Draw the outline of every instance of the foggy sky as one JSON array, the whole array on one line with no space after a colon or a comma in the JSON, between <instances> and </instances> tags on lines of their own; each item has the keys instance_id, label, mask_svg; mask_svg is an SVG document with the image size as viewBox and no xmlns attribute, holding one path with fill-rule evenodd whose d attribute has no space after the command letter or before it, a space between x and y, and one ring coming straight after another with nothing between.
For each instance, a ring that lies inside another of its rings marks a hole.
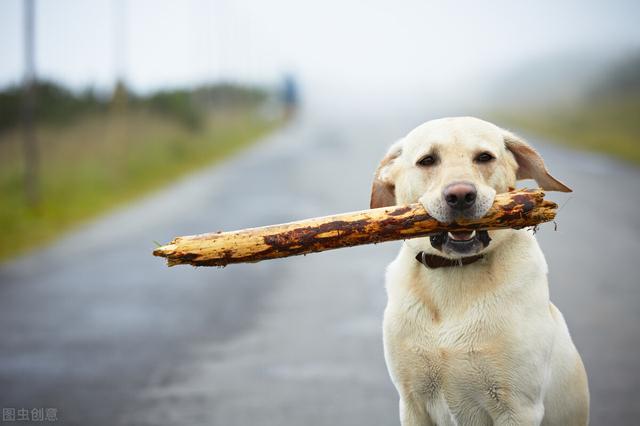
<instances>
[{"instance_id":1,"label":"foggy sky","mask_svg":"<svg viewBox=\"0 0 640 426\"><path fill-rule=\"evenodd\" d=\"M144 91L165 86L176 86L221 79L241 81L274 82L285 72L294 72L306 86L321 91L386 94L433 93L470 88L526 60L560 51L584 48L605 50L616 45L640 45L640 30L636 20L640 13L640 1L539 1L531 2L497 1L355 1L333 0L316 1L290 0L192 0L170 1L148 0L37 0L37 71L39 75L65 82L75 87L92 85L104 88L111 87L119 69L133 88ZM20 81L22 70L22 5L20 0L2 0L0 6L0 86ZM121 36L126 49L118 56L114 48L118 40L114 33L118 27L114 8L120 1L123 6L125 24Z\"/></svg>"}]
</instances>

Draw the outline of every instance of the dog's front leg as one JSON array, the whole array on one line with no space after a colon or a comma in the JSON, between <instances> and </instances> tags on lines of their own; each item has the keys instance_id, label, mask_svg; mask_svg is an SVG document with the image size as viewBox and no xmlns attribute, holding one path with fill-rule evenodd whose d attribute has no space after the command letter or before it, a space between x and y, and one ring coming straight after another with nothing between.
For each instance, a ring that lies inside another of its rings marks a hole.
<instances>
[{"instance_id":1,"label":"dog's front leg","mask_svg":"<svg viewBox=\"0 0 640 426\"><path fill-rule=\"evenodd\" d=\"M418 401L414 398L404 398L400 397L400 418L402 426L431 426L433 425L425 407L424 401Z\"/></svg>"}]
</instances>

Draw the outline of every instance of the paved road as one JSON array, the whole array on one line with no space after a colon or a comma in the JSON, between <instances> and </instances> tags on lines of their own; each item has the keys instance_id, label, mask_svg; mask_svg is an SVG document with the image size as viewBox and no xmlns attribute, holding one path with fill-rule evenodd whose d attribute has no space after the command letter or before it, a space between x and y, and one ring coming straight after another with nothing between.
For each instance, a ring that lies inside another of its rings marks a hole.
<instances>
[{"instance_id":1,"label":"paved road","mask_svg":"<svg viewBox=\"0 0 640 426\"><path fill-rule=\"evenodd\" d=\"M397 424L397 398L384 367L380 327L384 304L383 271L399 246L393 243L222 269L167 268L150 254L154 240L165 241L176 235L267 224L367 207L369 179L385 146L421 120L314 118L308 117L224 165L199 173L140 202L87 225L48 248L0 267L0 407L57 407L59 424L78 425L389 425ZM551 295L566 317L590 374L593 424L635 424L631 419L640 417L640 291L636 269L640 247L640 171L596 156L542 146L550 168L576 190L571 196L553 195L562 203L557 232L545 225L538 234L551 268Z\"/></svg>"}]
</instances>

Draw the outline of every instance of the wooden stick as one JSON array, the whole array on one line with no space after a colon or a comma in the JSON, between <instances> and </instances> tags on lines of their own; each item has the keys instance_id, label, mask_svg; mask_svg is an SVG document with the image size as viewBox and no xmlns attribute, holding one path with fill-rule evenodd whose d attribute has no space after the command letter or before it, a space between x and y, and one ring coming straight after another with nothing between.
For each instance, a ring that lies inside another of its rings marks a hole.
<instances>
[{"instance_id":1,"label":"wooden stick","mask_svg":"<svg viewBox=\"0 0 640 426\"><path fill-rule=\"evenodd\" d=\"M540 190L520 190L496 195L494 203L486 215L480 219L447 224L439 222L428 214L420 203L366 210L275 225L229 232L212 233L175 238L170 244L156 248L152 254L167 258L168 265L189 264L196 266L224 266L234 263L252 262L324 251L338 248L414 238L447 231L462 231L529 227L553 220L555 216L557 204L544 199L544 192Z\"/></svg>"}]
</instances>

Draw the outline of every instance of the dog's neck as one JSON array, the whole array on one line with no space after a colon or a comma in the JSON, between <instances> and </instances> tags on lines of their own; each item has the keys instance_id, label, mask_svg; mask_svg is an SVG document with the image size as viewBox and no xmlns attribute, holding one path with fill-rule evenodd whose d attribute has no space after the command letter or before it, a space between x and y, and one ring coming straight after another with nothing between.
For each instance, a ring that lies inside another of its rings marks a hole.
<instances>
[{"instance_id":1,"label":"dog's neck","mask_svg":"<svg viewBox=\"0 0 640 426\"><path fill-rule=\"evenodd\" d=\"M496 298L505 291L509 292L522 283L521 276L543 276L547 273L546 263L534 237L525 230L509 232L508 238L500 238L492 249L484 254L483 259L460 267L440 267L432 269L415 259L421 247L410 240L405 242L399 255L400 268L411 272L411 279L407 280L407 290L414 294L428 294L434 305L444 313L462 312L470 306L470 301L487 297Z\"/></svg>"}]
</instances>

